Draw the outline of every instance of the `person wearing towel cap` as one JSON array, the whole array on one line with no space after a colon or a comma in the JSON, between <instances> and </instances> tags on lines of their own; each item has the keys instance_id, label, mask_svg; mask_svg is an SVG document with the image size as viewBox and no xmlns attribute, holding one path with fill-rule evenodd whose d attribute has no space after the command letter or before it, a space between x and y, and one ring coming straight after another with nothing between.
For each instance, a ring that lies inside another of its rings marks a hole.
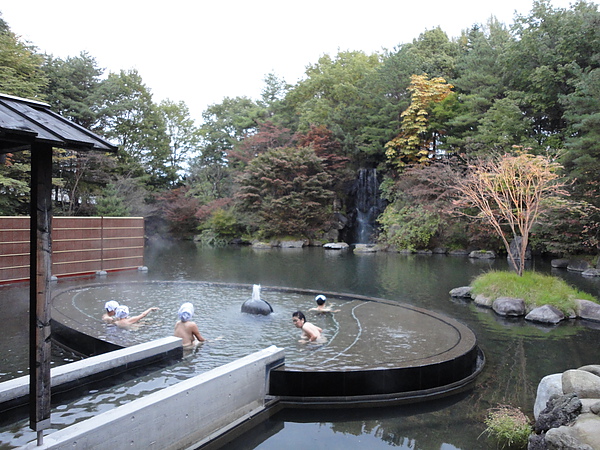
<instances>
[{"instance_id":1,"label":"person wearing towel cap","mask_svg":"<svg viewBox=\"0 0 600 450\"><path fill-rule=\"evenodd\" d=\"M179 320L176 323L174 332L174 336L178 337L182 339L182 345L185 347L190 347L194 345L196 339L200 342L205 341L199 331L197 324L191 320L194 313L194 307L192 303L187 302L182 304L178 311Z\"/></svg>"},{"instance_id":2,"label":"person wearing towel cap","mask_svg":"<svg viewBox=\"0 0 600 450\"><path fill-rule=\"evenodd\" d=\"M105 308L106 312L103 314L102 319L105 323L111 324L115 322L116 320L115 314L116 310L119 306L118 302L114 300L109 301L105 303Z\"/></svg>"},{"instance_id":3,"label":"person wearing towel cap","mask_svg":"<svg viewBox=\"0 0 600 450\"><path fill-rule=\"evenodd\" d=\"M132 325L138 322L143 318L147 316L151 312L160 309L156 307L152 307L146 310L138 316L129 317L129 308L124 305L119 305L115 311L116 320L115 324L122 328L128 328Z\"/></svg>"},{"instance_id":4,"label":"person wearing towel cap","mask_svg":"<svg viewBox=\"0 0 600 450\"><path fill-rule=\"evenodd\" d=\"M324 295L320 294L315 297L315 300L317 304L317 308L312 308L308 311L314 311L320 313L331 313L338 312L341 310L332 310L331 307L325 305L326 301L326 297Z\"/></svg>"}]
</instances>

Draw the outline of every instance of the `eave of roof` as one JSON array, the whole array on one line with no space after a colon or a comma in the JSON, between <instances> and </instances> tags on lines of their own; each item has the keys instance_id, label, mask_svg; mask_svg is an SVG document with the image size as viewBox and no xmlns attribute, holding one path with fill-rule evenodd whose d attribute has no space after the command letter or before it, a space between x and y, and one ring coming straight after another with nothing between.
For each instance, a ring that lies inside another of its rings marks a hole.
<instances>
[{"instance_id":1,"label":"eave of roof","mask_svg":"<svg viewBox=\"0 0 600 450\"><path fill-rule=\"evenodd\" d=\"M93 150L111 152L116 152L117 147L104 139L81 126L70 121L51 111L50 105L37 101L12 96L0 93L0 153L11 153L29 149L35 144L45 144L64 149L86 151Z\"/></svg>"}]
</instances>

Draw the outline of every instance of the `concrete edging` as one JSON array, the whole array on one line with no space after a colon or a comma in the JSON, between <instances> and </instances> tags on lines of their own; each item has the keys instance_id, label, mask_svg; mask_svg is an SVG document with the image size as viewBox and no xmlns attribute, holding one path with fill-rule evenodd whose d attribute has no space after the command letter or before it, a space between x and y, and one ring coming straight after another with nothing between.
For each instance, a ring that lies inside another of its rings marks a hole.
<instances>
[{"instance_id":1,"label":"concrete edging","mask_svg":"<svg viewBox=\"0 0 600 450\"><path fill-rule=\"evenodd\" d=\"M196 447L228 431L237 424L265 410L270 369L283 364L285 350L272 346L138 399L109 411L45 436L42 446L37 446L35 441L28 444L23 449L110 448L122 448L126 446L141 448L181 449L192 445Z\"/></svg>"},{"instance_id":2,"label":"concrete edging","mask_svg":"<svg viewBox=\"0 0 600 450\"><path fill-rule=\"evenodd\" d=\"M82 384L86 378L95 377L104 372L120 367L125 367L168 357L182 358L183 350L180 338L170 336L148 342L98 355L51 369L51 388L57 388L64 387L72 383ZM0 383L0 412L7 406L12 407L28 403L29 392L29 375L20 377Z\"/></svg>"}]
</instances>

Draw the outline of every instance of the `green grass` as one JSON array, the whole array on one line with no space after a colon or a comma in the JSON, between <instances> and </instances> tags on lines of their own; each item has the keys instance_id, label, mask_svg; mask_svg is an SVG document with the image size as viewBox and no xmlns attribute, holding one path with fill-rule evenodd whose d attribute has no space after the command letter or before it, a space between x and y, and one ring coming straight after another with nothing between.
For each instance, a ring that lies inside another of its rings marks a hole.
<instances>
[{"instance_id":1,"label":"green grass","mask_svg":"<svg viewBox=\"0 0 600 450\"><path fill-rule=\"evenodd\" d=\"M574 299L583 299L597 302L596 298L589 294L578 290L569 285L565 281L555 277L527 271L520 277L514 272L500 271L491 271L477 277L471 284L473 295L483 295L488 298L509 297L522 298L528 307L532 308L548 304L560 309L563 313L567 314L575 309Z\"/></svg>"},{"instance_id":2,"label":"green grass","mask_svg":"<svg viewBox=\"0 0 600 450\"><path fill-rule=\"evenodd\" d=\"M520 409L506 405L501 405L488 411L488 415L485 421L486 427L485 433L490 437L496 440L501 446L501 448L520 449L527 449L529 435L532 433L532 428L529 423L528 419Z\"/></svg>"}]
</instances>

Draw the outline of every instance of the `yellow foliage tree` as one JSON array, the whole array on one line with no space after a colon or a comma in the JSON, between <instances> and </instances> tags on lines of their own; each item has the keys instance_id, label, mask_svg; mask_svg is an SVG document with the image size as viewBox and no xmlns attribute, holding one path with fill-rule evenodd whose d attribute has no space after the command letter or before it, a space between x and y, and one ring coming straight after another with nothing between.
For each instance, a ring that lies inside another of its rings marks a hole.
<instances>
[{"instance_id":1,"label":"yellow foliage tree","mask_svg":"<svg viewBox=\"0 0 600 450\"><path fill-rule=\"evenodd\" d=\"M409 164L420 163L428 161L432 140L432 135L428 128L428 117L432 104L443 101L452 91L453 85L447 83L445 79L440 77L429 79L427 74L411 76L411 83L407 89L411 92L411 104L402 114L401 132L393 139L385 144L386 159L400 169Z\"/></svg>"}]
</instances>

